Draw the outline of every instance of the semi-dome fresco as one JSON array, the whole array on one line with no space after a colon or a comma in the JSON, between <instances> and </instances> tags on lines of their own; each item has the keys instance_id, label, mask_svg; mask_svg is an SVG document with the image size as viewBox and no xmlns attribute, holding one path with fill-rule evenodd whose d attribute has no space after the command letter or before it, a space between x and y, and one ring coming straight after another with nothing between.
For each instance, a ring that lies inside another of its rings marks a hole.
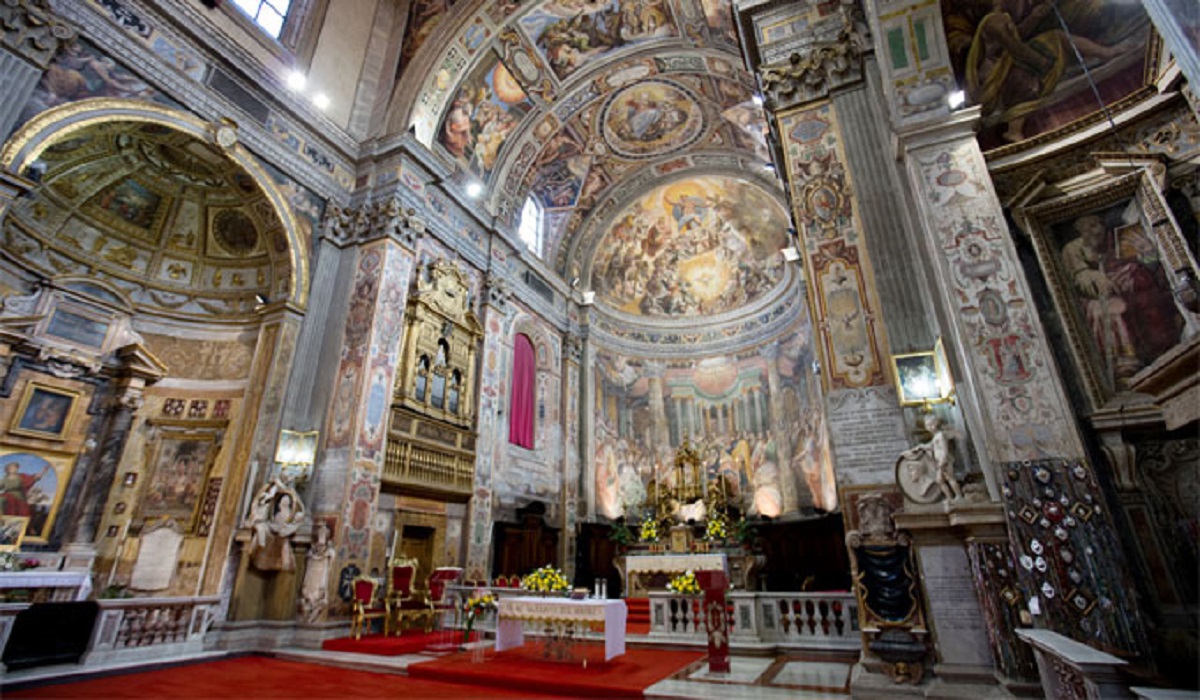
<instances>
[{"instance_id":1,"label":"semi-dome fresco","mask_svg":"<svg viewBox=\"0 0 1200 700\"><path fill-rule=\"evenodd\" d=\"M645 316L694 316L720 314L759 300L782 281L784 261L780 253L787 243L788 217L775 197L757 184L728 176L702 175L659 186L627 206L613 220L596 250L591 281L598 300L620 311Z\"/></svg>"}]
</instances>

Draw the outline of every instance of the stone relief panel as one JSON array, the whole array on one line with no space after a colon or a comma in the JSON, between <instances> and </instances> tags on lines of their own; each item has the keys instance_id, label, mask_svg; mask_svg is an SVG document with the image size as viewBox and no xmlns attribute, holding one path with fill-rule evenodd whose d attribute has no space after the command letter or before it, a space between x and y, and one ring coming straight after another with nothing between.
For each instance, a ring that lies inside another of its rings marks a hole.
<instances>
[{"instance_id":1,"label":"stone relief panel","mask_svg":"<svg viewBox=\"0 0 1200 700\"><path fill-rule=\"evenodd\" d=\"M244 379L249 377L255 346L254 338L233 341L192 339L145 332L143 336L147 349L168 366L171 377L177 378L210 380L214 381Z\"/></svg>"}]
</instances>

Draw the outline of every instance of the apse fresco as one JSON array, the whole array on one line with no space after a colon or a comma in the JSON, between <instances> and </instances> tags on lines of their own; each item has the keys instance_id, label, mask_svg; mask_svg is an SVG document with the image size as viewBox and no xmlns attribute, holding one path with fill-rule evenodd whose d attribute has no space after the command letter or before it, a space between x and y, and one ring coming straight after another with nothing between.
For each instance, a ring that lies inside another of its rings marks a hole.
<instances>
[{"instance_id":1,"label":"apse fresco","mask_svg":"<svg viewBox=\"0 0 1200 700\"><path fill-rule=\"evenodd\" d=\"M550 0L540 5L519 20L520 24L531 38L559 79L564 79L595 59L616 49L655 38L676 36L677 32L669 3L665 0Z\"/></svg>"},{"instance_id":2,"label":"apse fresco","mask_svg":"<svg viewBox=\"0 0 1200 700\"><path fill-rule=\"evenodd\" d=\"M780 251L787 245L788 217L774 195L747 181L721 176L701 176L659 186L631 204L616 217L596 250L591 276L592 288L603 302L622 311L645 316L689 316L719 314L760 299L783 279L783 261Z\"/></svg>"},{"instance_id":3,"label":"apse fresco","mask_svg":"<svg viewBox=\"0 0 1200 700\"><path fill-rule=\"evenodd\" d=\"M1083 59L1104 101L1109 104L1142 86L1149 22L1139 3L1093 0L1060 0L1056 5L1071 33L1064 32L1049 0L996 3L973 0L969 2L942 2L948 46L959 84L965 87L970 101L981 106L985 127L980 136L983 147L990 148L1025 139L1058 127L1099 109L1079 60Z\"/></svg>"},{"instance_id":4,"label":"apse fresco","mask_svg":"<svg viewBox=\"0 0 1200 700\"><path fill-rule=\"evenodd\" d=\"M480 67L460 86L445 115L438 133L438 142L476 175L486 178L495 167L499 153L505 141L532 106L525 92L502 63L493 58L482 62Z\"/></svg>"},{"instance_id":5,"label":"apse fresco","mask_svg":"<svg viewBox=\"0 0 1200 700\"><path fill-rule=\"evenodd\" d=\"M830 446L813 365L811 329L799 328L786 335L787 343L773 343L756 352L741 353L739 358L717 357L671 363L666 367L651 367L649 362L605 350L597 351L595 367L596 386L594 483L597 512L609 518L640 516L655 482L674 486L672 466L676 449L685 437L700 452L709 484L723 476L732 500L743 514L776 517L785 513L835 509L837 501Z\"/></svg>"}]
</instances>

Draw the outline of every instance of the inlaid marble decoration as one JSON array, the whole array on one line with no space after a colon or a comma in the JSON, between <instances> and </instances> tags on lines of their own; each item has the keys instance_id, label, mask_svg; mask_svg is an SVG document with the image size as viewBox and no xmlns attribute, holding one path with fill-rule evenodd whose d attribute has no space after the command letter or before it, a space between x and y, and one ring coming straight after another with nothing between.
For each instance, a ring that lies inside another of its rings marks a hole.
<instances>
[{"instance_id":1,"label":"inlaid marble decoration","mask_svg":"<svg viewBox=\"0 0 1200 700\"><path fill-rule=\"evenodd\" d=\"M656 187L618 213L597 246L590 281L600 301L620 311L643 316L697 316L717 314L752 303L774 289L784 279L781 250L787 243L788 219L776 196L748 180L712 175L687 178Z\"/></svg>"},{"instance_id":2,"label":"inlaid marble decoration","mask_svg":"<svg viewBox=\"0 0 1200 700\"><path fill-rule=\"evenodd\" d=\"M981 405L995 438L989 444L1006 460L1082 454L1082 449L1053 366L1003 215L991 187L982 156L973 138L912 152L909 163L922 199L931 203L923 211L943 284L951 290L945 297L955 303L970 372L976 377L978 395L985 398Z\"/></svg>"},{"instance_id":3,"label":"inlaid marble decoration","mask_svg":"<svg viewBox=\"0 0 1200 700\"><path fill-rule=\"evenodd\" d=\"M886 346L883 327L875 321L878 307L871 265L859 233L862 227L855 210L851 184L835 109L830 102L779 116L778 123L784 142L785 161L792 187L792 200L796 222L799 226L809 287L818 312L820 334L826 360L825 373L831 390L886 384L887 380L883 359Z\"/></svg>"}]
</instances>

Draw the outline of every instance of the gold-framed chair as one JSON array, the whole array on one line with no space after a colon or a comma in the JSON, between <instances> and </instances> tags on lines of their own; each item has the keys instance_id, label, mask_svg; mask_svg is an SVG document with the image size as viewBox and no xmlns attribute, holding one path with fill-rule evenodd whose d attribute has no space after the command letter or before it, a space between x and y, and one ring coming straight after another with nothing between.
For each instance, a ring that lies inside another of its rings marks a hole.
<instances>
[{"instance_id":1,"label":"gold-framed chair","mask_svg":"<svg viewBox=\"0 0 1200 700\"><path fill-rule=\"evenodd\" d=\"M388 568L388 589L386 600L390 620L394 621L395 629L398 636L402 634L406 622L424 626L427 630L431 625L433 617L433 609L424 595L418 596L414 586L418 564L416 559L399 558L392 560Z\"/></svg>"},{"instance_id":2,"label":"gold-framed chair","mask_svg":"<svg viewBox=\"0 0 1200 700\"><path fill-rule=\"evenodd\" d=\"M369 625L369 621L375 619L383 619L383 636L387 636L389 629L389 612L386 601L378 601L375 594L379 584L375 579L364 576L359 576L352 580L352 617L351 634L356 640L360 639L364 625Z\"/></svg>"}]
</instances>

